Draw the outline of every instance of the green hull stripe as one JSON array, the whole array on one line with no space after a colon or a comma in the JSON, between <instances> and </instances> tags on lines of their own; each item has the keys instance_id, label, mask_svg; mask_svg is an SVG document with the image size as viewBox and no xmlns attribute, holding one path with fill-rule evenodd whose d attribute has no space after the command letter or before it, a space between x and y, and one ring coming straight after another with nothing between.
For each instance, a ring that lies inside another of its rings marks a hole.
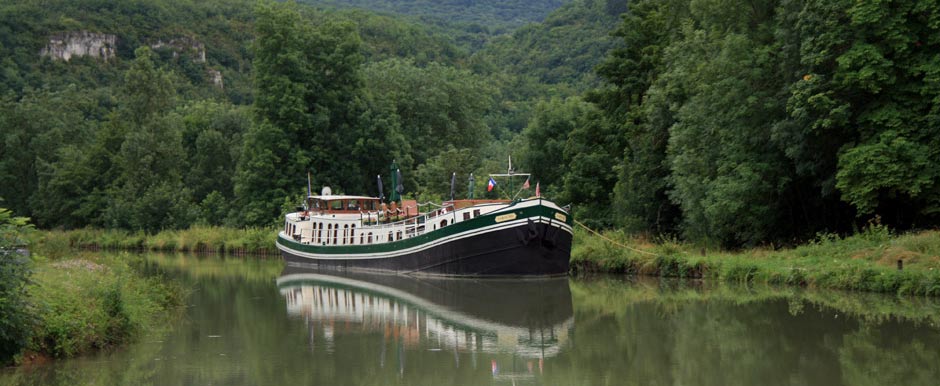
<instances>
[{"instance_id":1,"label":"green hull stripe","mask_svg":"<svg viewBox=\"0 0 940 386\"><path fill-rule=\"evenodd\" d=\"M555 213L565 215L567 225L573 226L573 219L569 214L541 205L537 205L513 210L503 210L490 214L484 215L465 221L460 222L410 238L406 238L396 241L377 244L359 245L333 245L321 246L305 244L279 237L276 242L287 248L298 251L317 254L324 254L345 255L375 253L393 252L422 245L441 238L497 224L495 217L511 213L515 213L518 219L541 217L549 218L558 221L555 217ZM425 226L434 226L429 221ZM367 231L366 227L360 230ZM511 209L511 206L505 209Z\"/></svg>"}]
</instances>

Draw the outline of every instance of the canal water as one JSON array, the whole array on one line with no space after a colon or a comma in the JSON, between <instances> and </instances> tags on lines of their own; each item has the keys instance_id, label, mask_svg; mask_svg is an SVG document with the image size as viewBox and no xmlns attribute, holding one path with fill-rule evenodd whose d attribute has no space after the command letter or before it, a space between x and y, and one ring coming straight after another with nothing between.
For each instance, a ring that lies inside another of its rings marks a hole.
<instances>
[{"instance_id":1,"label":"canal water","mask_svg":"<svg viewBox=\"0 0 940 386\"><path fill-rule=\"evenodd\" d=\"M940 379L940 302L934 299L781 288L716 285L691 281L643 280L608 276L538 280L462 280L355 274L340 275L285 268L279 261L176 255L150 255L141 266L147 272L181 280L191 291L184 314L166 329L148 332L132 345L110 352L29 367L0 370L0 385L696 385L937 385Z\"/></svg>"}]
</instances>

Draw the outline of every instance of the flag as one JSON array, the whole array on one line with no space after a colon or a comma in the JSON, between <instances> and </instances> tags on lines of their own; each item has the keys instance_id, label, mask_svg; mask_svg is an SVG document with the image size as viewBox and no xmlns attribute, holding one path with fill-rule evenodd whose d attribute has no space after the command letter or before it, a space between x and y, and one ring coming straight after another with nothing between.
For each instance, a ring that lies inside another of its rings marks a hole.
<instances>
[{"instance_id":1,"label":"flag","mask_svg":"<svg viewBox=\"0 0 940 386\"><path fill-rule=\"evenodd\" d=\"M530 188L530 184L528 176L522 187L524 189L528 189Z\"/></svg>"},{"instance_id":2,"label":"flag","mask_svg":"<svg viewBox=\"0 0 940 386\"><path fill-rule=\"evenodd\" d=\"M497 184L495 180L494 181L492 177L490 177L487 188L487 192L492 191Z\"/></svg>"},{"instance_id":3,"label":"flag","mask_svg":"<svg viewBox=\"0 0 940 386\"><path fill-rule=\"evenodd\" d=\"M537 197L540 197L540 186L538 182L537 181L536 190L535 188L535 193Z\"/></svg>"}]
</instances>

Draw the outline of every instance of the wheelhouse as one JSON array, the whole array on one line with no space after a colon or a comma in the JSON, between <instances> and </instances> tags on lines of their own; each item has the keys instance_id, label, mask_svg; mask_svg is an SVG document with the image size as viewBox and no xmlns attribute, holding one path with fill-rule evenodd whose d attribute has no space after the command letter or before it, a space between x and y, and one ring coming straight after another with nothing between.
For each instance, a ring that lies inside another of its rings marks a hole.
<instances>
[{"instance_id":1,"label":"wheelhouse","mask_svg":"<svg viewBox=\"0 0 940 386\"><path fill-rule=\"evenodd\" d=\"M312 196L308 197L308 206L313 214L359 214L363 212L373 212L381 209L381 203L379 198L364 196L353 196L331 195L329 196Z\"/></svg>"}]
</instances>

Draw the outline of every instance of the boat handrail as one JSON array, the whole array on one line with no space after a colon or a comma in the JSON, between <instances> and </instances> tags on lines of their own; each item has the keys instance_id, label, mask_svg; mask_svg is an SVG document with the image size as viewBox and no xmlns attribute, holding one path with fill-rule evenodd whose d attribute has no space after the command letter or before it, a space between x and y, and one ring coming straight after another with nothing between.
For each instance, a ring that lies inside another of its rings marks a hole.
<instances>
[{"instance_id":1,"label":"boat handrail","mask_svg":"<svg viewBox=\"0 0 940 386\"><path fill-rule=\"evenodd\" d=\"M429 220L448 215L455 215L456 210L454 204L449 204L445 205L430 202L422 204L416 204L420 206L433 205L443 209L451 208L444 213L429 215L430 212L421 213L414 217L408 218L394 222L372 224L372 218L373 214L379 219L381 214L389 214L393 212L392 210L381 210L373 212L369 211L364 212L360 211L362 221L369 218L369 223L363 223L363 227L368 226L372 229L382 230L388 228L393 228L401 226L408 226L410 221L414 226L422 222L417 219L423 218L425 224ZM399 214L404 212L401 208L397 208L393 210ZM424 233L415 231L414 233L419 234Z\"/></svg>"}]
</instances>

